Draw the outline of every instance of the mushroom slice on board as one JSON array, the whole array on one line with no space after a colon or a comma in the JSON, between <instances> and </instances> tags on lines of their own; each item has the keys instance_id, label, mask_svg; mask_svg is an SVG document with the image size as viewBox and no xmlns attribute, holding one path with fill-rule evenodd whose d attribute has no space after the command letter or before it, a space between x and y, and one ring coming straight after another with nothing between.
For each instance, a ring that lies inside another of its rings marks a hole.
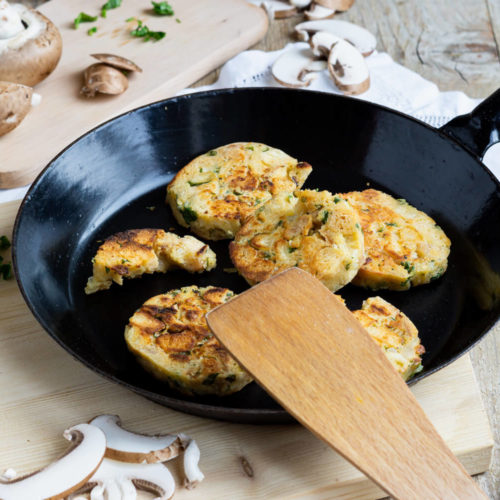
<instances>
[{"instance_id":1,"label":"mushroom slice on board","mask_svg":"<svg viewBox=\"0 0 500 500\"><path fill-rule=\"evenodd\" d=\"M92 476L74 495L80 495L90 491L90 499L95 500L135 500L137 496L136 488L140 490L151 492L157 496L154 500L168 500L173 496L175 489L175 481L167 467L160 463L154 464L132 464L104 458L100 466Z\"/></svg>"},{"instance_id":2,"label":"mushroom slice on board","mask_svg":"<svg viewBox=\"0 0 500 500\"><path fill-rule=\"evenodd\" d=\"M316 3L327 8L338 11L345 11L349 9L353 4L355 0L315 0Z\"/></svg>"},{"instance_id":3,"label":"mushroom slice on board","mask_svg":"<svg viewBox=\"0 0 500 500\"><path fill-rule=\"evenodd\" d=\"M188 436L182 433L178 435L184 447L183 465L185 477L184 486L189 489L193 488L204 479L204 475L199 468L200 452L199 448L196 442Z\"/></svg>"},{"instance_id":4,"label":"mushroom slice on board","mask_svg":"<svg viewBox=\"0 0 500 500\"><path fill-rule=\"evenodd\" d=\"M247 0L251 3L259 7L262 7L267 13L270 20L277 19L282 19L290 17L298 13L297 8L290 4L290 3L278 0Z\"/></svg>"},{"instance_id":5,"label":"mushroom slice on board","mask_svg":"<svg viewBox=\"0 0 500 500\"><path fill-rule=\"evenodd\" d=\"M32 88L21 84L0 81L0 136L4 135L18 126L30 110L32 106L36 106L40 101L42 97L38 94L34 93Z\"/></svg>"},{"instance_id":6,"label":"mushroom slice on board","mask_svg":"<svg viewBox=\"0 0 500 500\"><path fill-rule=\"evenodd\" d=\"M317 73L326 69L326 62L315 59L310 49L306 47L292 47L281 54L272 66L272 73L274 78L281 84L288 87L294 88L307 87L317 77Z\"/></svg>"},{"instance_id":7,"label":"mushroom slice on board","mask_svg":"<svg viewBox=\"0 0 500 500\"><path fill-rule=\"evenodd\" d=\"M91 56L103 63L116 68L128 71L142 72L141 68L133 62L123 57L111 54L100 53L98 54L91 54Z\"/></svg>"},{"instance_id":8,"label":"mushroom slice on board","mask_svg":"<svg viewBox=\"0 0 500 500\"><path fill-rule=\"evenodd\" d=\"M59 32L50 20L37 11L20 4L9 5L5 0L0 0L0 80L33 86L43 80L54 70L58 63L62 52L62 40Z\"/></svg>"},{"instance_id":9,"label":"mushroom slice on board","mask_svg":"<svg viewBox=\"0 0 500 500\"><path fill-rule=\"evenodd\" d=\"M328 19L333 18L335 14L335 10L324 7L316 3L312 3L309 9L304 12L306 18L311 21L324 19Z\"/></svg>"},{"instance_id":10,"label":"mushroom slice on board","mask_svg":"<svg viewBox=\"0 0 500 500\"><path fill-rule=\"evenodd\" d=\"M176 435L146 435L132 432L122 428L121 423L121 419L115 415L99 415L88 423L99 428L103 431L106 437L107 445L105 456L111 459L132 463L151 463L164 462L173 458L177 457L184 448L181 439Z\"/></svg>"},{"instance_id":11,"label":"mushroom slice on board","mask_svg":"<svg viewBox=\"0 0 500 500\"><path fill-rule=\"evenodd\" d=\"M70 449L57 460L43 469L23 477L16 478L6 481L0 479L0 499L5 500L13 500L43 498L62 499L85 484L98 468L102 461L106 447L106 440L103 432L96 427L86 424L80 424L65 431L63 435L71 444Z\"/></svg>"},{"instance_id":12,"label":"mushroom slice on board","mask_svg":"<svg viewBox=\"0 0 500 500\"><path fill-rule=\"evenodd\" d=\"M319 31L323 31L331 33L349 42L353 45L366 57L374 51L376 46L376 40L373 34L364 28L349 22L335 19L331 20L307 21L296 25L294 29L298 38L304 41L308 41L313 34Z\"/></svg>"},{"instance_id":13,"label":"mushroom slice on board","mask_svg":"<svg viewBox=\"0 0 500 500\"><path fill-rule=\"evenodd\" d=\"M85 69L84 76L84 85L81 90L81 93L87 97L94 97L98 93L110 94L115 95L123 93L128 87L128 79L121 71L106 64L96 63Z\"/></svg>"},{"instance_id":14,"label":"mushroom slice on board","mask_svg":"<svg viewBox=\"0 0 500 500\"><path fill-rule=\"evenodd\" d=\"M328 68L331 76L337 86L344 94L351 95L358 95L368 90L370 83L369 71L365 60L360 52L352 45L344 40L340 40L332 46L328 59Z\"/></svg>"}]
</instances>

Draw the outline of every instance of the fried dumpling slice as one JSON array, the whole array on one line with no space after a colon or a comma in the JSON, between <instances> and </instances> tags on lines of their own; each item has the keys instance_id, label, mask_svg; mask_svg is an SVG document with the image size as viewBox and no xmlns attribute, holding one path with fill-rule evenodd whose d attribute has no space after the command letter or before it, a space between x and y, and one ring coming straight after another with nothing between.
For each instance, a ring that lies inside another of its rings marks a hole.
<instances>
[{"instance_id":1,"label":"fried dumpling slice","mask_svg":"<svg viewBox=\"0 0 500 500\"><path fill-rule=\"evenodd\" d=\"M181 237L173 233L168 233L161 229L133 229L118 233L108 238L99 248L93 260L93 275L88 280L85 290L85 294L91 294L100 290L108 289L113 282L122 285L124 278L132 279L142 275L157 272L164 273L173 268L181 268L193 273L198 273L211 270L216 266L216 256L208 245L189 235Z\"/></svg>"}]
</instances>

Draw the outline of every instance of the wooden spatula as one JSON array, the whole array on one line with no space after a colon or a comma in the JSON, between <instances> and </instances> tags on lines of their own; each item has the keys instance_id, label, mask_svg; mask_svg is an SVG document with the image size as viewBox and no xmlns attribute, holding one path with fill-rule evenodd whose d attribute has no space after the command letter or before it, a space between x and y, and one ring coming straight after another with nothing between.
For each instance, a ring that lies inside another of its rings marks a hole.
<instances>
[{"instance_id":1,"label":"wooden spatula","mask_svg":"<svg viewBox=\"0 0 500 500\"><path fill-rule=\"evenodd\" d=\"M294 267L250 289L207 315L208 325L224 346L290 414L375 482L391 496L401 500L466 500L486 498L441 438L398 373L393 368L381 350L347 308L321 282L305 272Z\"/></svg>"}]
</instances>

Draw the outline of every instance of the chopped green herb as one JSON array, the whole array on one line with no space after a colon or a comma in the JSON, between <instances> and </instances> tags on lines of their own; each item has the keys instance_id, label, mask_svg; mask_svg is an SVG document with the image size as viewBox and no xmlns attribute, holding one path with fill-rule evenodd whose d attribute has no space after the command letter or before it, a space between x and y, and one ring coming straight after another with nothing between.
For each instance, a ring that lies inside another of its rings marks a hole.
<instances>
[{"instance_id":1,"label":"chopped green herb","mask_svg":"<svg viewBox=\"0 0 500 500\"><path fill-rule=\"evenodd\" d=\"M196 212L188 205L184 205L183 207L178 207L179 211L187 224L191 224L192 222L196 221L198 217Z\"/></svg>"},{"instance_id":2,"label":"chopped green herb","mask_svg":"<svg viewBox=\"0 0 500 500\"><path fill-rule=\"evenodd\" d=\"M336 204L340 202L341 200L342 199L336 196L334 198L334 203Z\"/></svg>"},{"instance_id":3,"label":"chopped green herb","mask_svg":"<svg viewBox=\"0 0 500 500\"><path fill-rule=\"evenodd\" d=\"M262 150L262 152L266 152L269 151L270 148L266 146L266 148L265 146Z\"/></svg>"},{"instance_id":4,"label":"chopped green herb","mask_svg":"<svg viewBox=\"0 0 500 500\"><path fill-rule=\"evenodd\" d=\"M203 168L201 167L200 166L199 172L202 173L203 172Z\"/></svg>"},{"instance_id":5,"label":"chopped green herb","mask_svg":"<svg viewBox=\"0 0 500 500\"><path fill-rule=\"evenodd\" d=\"M115 9L121 5L122 0L108 0L101 8L101 16L106 19L107 14L107 10Z\"/></svg>"},{"instance_id":6,"label":"chopped green herb","mask_svg":"<svg viewBox=\"0 0 500 500\"><path fill-rule=\"evenodd\" d=\"M234 382L236 380L236 376L237 375L231 374L227 376L226 375L225 380L228 382Z\"/></svg>"},{"instance_id":7,"label":"chopped green herb","mask_svg":"<svg viewBox=\"0 0 500 500\"><path fill-rule=\"evenodd\" d=\"M166 16L171 16L175 13L172 7L169 3L165 1L157 2L152 1L153 9L153 10L157 15Z\"/></svg>"},{"instance_id":8,"label":"chopped green herb","mask_svg":"<svg viewBox=\"0 0 500 500\"><path fill-rule=\"evenodd\" d=\"M267 252L263 252L263 255L265 259L269 259L268 260L272 258L272 253L265 251Z\"/></svg>"},{"instance_id":9,"label":"chopped green herb","mask_svg":"<svg viewBox=\"0 0 500 500\"><path fill-rule=\"evenodd\" d=\"M319 192L319 188L315 188L313 189L312 190L312 191Z\"/></svg>"},{"instance_id":10,"label":"chopped green herb","mask_svg":"<svg viewBox=\"0 0 500 500\"><path fill-rule=\"evenodd\" d=\"M297 249L298 248L289 247L288 250L289 253L292 253L296 251Z\"/></svg>"},{"instance_id":11,"label":"chopped green herb","mask_svg":"<svg viewBox=\"0 0 500 500\"><path fill-rule=\"evenodd\" d=\"M4 250L8 249L11 245L11 244L7 236L3 235L1 236L0 237L0 250Z\"/></svg>"},{"instance_id":12,"label":"chopped green herb","mask_svg":"<svg viewBox=\"0 0 500 500\"><path fill-rule=\"evenodd\" d=\"M202 384L205 385L212 385L219 374L217 373L211 373L203 380Z\"/></svg>"},{"instance_id":13,"label":"chopped green herb","mask_svg":"<svg viewBox=\"0 0 500 500\"><path fill-rule=\"evenodd\" d=\"M407 261L403 261L403 262L399 264L401 265L406 269L409 274L412 274L414 270L415 265Z\"/></svg>"},{"instance_id":14,"label":"chopped green herb","mask_svg":"<svg viewBox=\"0 0 500 500\"><path fill-rule=\"evenodd\" d=\"M131 262L127 259L122 259L121 262L123 264L129 262Z\"/></svg>"},{"instance_id":15,"label":"chopped green herb","mask_svg":"<svg viewBox=\"0 0 500 500\"><path fill-rule=\"evenodd\" d=\"M440 269L435 275L430 278L430 280L431 282L436 280L440 278L444 273L444 270Z\"/></svg>"},{"instance_id":16,"label":"chopped green herb","mask_svg":"<svg viewBox=\"0 0 500 500\"><path fill-rule=\"evenodd\" d=\"M232 291L228 291L226 294L226 298L230 298L234 296L234 293Z\"/></svg>"},{"instance_id":17,"label":"chopped green herb","mask_svg":"<svg viewBox=\"0 0 500 500\"><path fill-rule=\"evenodd\" d=\"M359 223L355 223L355 227L358 229L360 229L360 227Z\"/></svg>"},{"instance_id":18,"label":"chopped green herb","mask_svg":"<svg viewBox=\"0 0 500 500\"><path fill-rule=\"evenodd\" d=\"M398 227L398 225L396 223L392 222L386 222L385 225L388 226Z\"/></svg>"},{"instance_id":19,"label":"chopped green herb","mask_svg":"<svg viewBox=\"0 0 500 500\"><path fill-rule=\"evenodd\" d=\"M155 41L158 41L162 39L166 36L166 33L162 31L151 31L145 24L144 26L142 21L136 18L137 26L134 30L130 31L130 35L136 37L144 38L145 43L146 42L152 39ZM134 19L129 19L132 20Z\"/></svg>"},{"instance_id":20,"label":"chopped green herb","mask_svg":"<svg viewBox=\"0 0 500 500\"><path fill-rule=\"evenodd\" d=\"M254 146L245 146L245 149L254 151Z\"/></svg>"},{"instance_id":21,"label":"chopped green herb","mask_svg":"<svg viewBox=\"0 0 500 500\"><path fill-rule=\"evenodd\" d=\"M212 150L210 151L207 153L205 153L209 156L213 156L217 155L217 151L216 150Z\"/></svg>"},{"instance_id":22,"label":"chopped green herb","mask_svg":"<svg viewBox=\"0 0 500 500\"><path fill-rule=\"evenodd\" d=\"M93 22L97 21L98 17L96 16L92 16L83 12L80 12L76 18L74 20L74 28L76 29L79 27L80 23L87 22Z\"/></svg>"},{"instance_id":23,"label":"chopped green herb","mask_svg":"<svg viewBox=\"0 0 500 500\"><path fill-rule=\"evenodd\" d=\"M97 32L97 27L93 27L88 30L87 29L87 33L90 37L91 36Z\"/></svg>"},{"instance_id":24,"label":"chopped green herb","mask_svg":"<svg viewBox=\"0 0 500 500\"><path fill-rule=\"evenodd\" d=\"M327 211L325 211L322 218L322 222L324 225L327 221L329 216L329 212Z\"/></svg>"},{"instance_id":25,"label":"chopped green herb","mask_svg":"<svg viewBox=\"0 0 500 500\"><path fill-rule=\"evenodd\" d=\"M281 220L276 224L276 228L279 227L281 227L283 224L284 223L283 220Z\"/></svg>"},{"instance_id":26,"label":"chopped green herb","mask_svg":"<svg viewBox=\"0 0 500 500\"><path fill-rule=\"evenodd\" d=\"M8 280L12 278L12 268L11 263L7 263L0 266L0 272L4 280Z\"/></svg>"},{"instance_id":27,"label":"chopped green herb","mask_svg":"<svg viewBox=\"0 0 500 500\"><path fill-rule=\"evenodd\" d=\"M150 211L152 211L156 210L156 206L147 206L146 209Z\"/></svg>"},{"instance_id":28,"label":"chopped green herb","mask_svg":"<svg viewBox=\"0 0 500 500\"><path fill-rule=\"evenodd\" d=\"M293 193L292 195L291 193L290 195L288 195L287 199L290 203L294 197Z\"/></svg>"},{"instance_id":29,"label":"chopped green herb","mask_svg":"<svg viewBox=\"0 0 500 500\"><path fill-rule=\"evenodd\" d=\"M348 270L350 269L351 263L352 262L349 262L345 264L345 269Z\"/></svg>"},{"instance_id":30,"label":"chopped green herb","mask_svg":"<svg viewBox=\"0 0 500 500\"><path fill-rule=\"evenodd\" d=\"M381 227L376 231L379 232L383 232L385 229L385 227Z\"/></svg>"},{"instance_id":31,"label":"chopped green herb","mask_svg":"<svg viewBox=\"0 0 500 500\"><path fill-rule=\"evenodd\" d=\"M180 24L181 22L182 21L178 18L176 18L175 21Z\"/></svg>"},{"instance_id":32,"label":"chopped green herb","mask_svg":"<svg viewBox=\"0 0 500 500\"><path fill-rule=\"evenodd\" d=\"M106 273L109 273L110 272L110 268L106 266L105 269Z\"/></svg>"},{"instance_id":33,"label":"chopped green herb","mask_svg":"<svg viewBox=\"0 0 500 500\"><path fill-rule=\"evenodd\" d=\"M406 205L409 203L405 200L406 199L401 198L396 200L401 204Z\"/></svg>"}]
</instances>

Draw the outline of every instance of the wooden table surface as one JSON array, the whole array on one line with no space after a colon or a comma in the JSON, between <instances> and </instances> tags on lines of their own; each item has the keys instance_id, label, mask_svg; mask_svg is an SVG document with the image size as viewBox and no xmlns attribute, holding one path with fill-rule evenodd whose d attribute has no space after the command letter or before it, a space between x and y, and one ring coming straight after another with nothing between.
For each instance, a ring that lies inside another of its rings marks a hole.
<instances>
[{"instance_id":1,"label":"wooden table surface","mask_svg":"<svg viewBox=\"0 0 500 500\"><path fill-rule=\"evenodd\" d=\"M364 26L376 35L379 51L386 51L398 62L436 83L441 90L461 90L473 97L485 97L500 87L500 0L356 0L354 5L347 13L339 14L336 18L347 20ZM500 500L500 322L491 333L472 350L471 356L495 439L495 446L490 471L476 478L490 499ZM253 48L264 50L277 50L293 39L290 36L293 26L302 20L301 15L285 20L273 21L266 37ZM196 83L198 85L211 83L216 80L218 72L216 71ZM20 0L24 3L35 6L44 0ZM176 0L171 0L174 8Z\"/></svg>"}]
</instances>

